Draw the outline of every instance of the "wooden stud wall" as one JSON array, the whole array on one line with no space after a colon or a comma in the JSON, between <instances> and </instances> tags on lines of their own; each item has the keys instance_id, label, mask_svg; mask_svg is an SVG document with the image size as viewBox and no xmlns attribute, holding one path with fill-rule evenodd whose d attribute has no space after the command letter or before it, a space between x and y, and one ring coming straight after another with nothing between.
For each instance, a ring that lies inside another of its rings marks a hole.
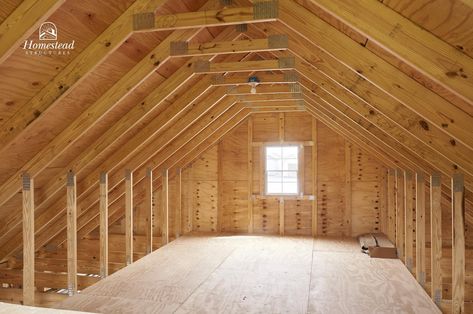
<instances>
[{"instance_id":1,"label":"wooden stud wall","mask_svg":"<svg viewBox=\"0 0 473 314\"><path fill-rule=\"evenodd\" d=\"M348 142L321 123L314 123L311 115L304 113L258 113L243 122L217 144L204 153L186 170L182 179L183 189L188 194L192 191L193 199L191 209L183 193L184 212L193 211L192 231L217 231L237 233L248 233L251 219L254 233L302 235L311 235L313 231L312 223L315 221L318 235L357 235L363 233L380 231L381 218L387 219L385 193L382 191L386 170L378 161L353 144ZM300 159L302 195L295 197L275 197L265 196L264 177L264 143L276 143L282 141L286 143L298 143L302 146ZM318 154L314 168L312 157L314 151ZM318 214L316 219L312 220L314 212ZM189 214L184 214L183 219L188 219ZM313 191L317 194L314 202ZM252 134L251 142L247 134ZM252 154L250 160L248 154L249 150ZM318 187L312 186L315 180ZM251 163L253 169L247 170ZM250 207L248 203L249 198L252 203ZM251 216L249 209L254 212ZM252 178L251 184L247 181Z\"/></svg>"}]
</instances>

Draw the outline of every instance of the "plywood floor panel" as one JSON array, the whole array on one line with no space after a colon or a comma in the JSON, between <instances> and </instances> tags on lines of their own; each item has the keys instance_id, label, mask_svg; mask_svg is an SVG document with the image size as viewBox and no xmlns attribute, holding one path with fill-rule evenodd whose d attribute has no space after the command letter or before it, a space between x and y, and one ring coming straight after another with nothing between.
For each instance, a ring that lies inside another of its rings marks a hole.
<instances>
[{"instance_id":1,"label":"plywood floor panel","mask_svg":"<svg viewBox=\"0 0 473 314\"><path fill-rule=\"evenodd\" d=\"M76 295L58 304L59 308L106 313L441 313L399 260L373 259L362 253L356 240L352 238L338 238L332 237L313 239L308 237L250 236L225 236L195 235L182 237L165 246Z\"/></svg>"}]
</instances>

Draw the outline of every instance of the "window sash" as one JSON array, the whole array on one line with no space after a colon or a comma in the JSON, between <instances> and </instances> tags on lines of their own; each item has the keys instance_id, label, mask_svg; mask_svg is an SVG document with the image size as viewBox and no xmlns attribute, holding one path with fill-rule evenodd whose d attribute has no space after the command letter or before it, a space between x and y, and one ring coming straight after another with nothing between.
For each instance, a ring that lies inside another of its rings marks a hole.
<instances>
[{"instance_id":1,"label":"window sash","mask_svg":"<svg viewBox=\"0 0 473 314\"><path fill-rule=\"evenodd\" d=\"M299 164L300 160L299 159L300 149L296 146L290 145L284 146L267 146L265 150L265 187L266 185L265 191L267 195L297 195L300 189L299 174L300 167ZM296 156L291 156L285 158L284 148L288 147L296 147ZM272 150L271 155L268 155L268 148ZM274 151L279 149L280 153ZM295 169L288 169L295 166ZM281 158L274 157L279 155ZM287 176L288 174L292 174L292 176ZM295 184L295 190L293 189ZM271 192L272 189L275 192ZM268 167L269 162L270 166Z\"/></svg>"}]
</instances>

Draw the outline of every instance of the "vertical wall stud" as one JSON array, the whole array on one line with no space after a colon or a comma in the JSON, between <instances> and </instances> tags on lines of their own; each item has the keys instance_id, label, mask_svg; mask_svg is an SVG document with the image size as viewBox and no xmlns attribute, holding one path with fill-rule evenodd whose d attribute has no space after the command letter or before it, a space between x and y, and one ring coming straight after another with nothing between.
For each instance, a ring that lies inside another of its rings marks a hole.
<instances>
[{"instance_id":1,"label":"vertical wall stud","mask_svg":"<svg viewBox=\"0 0 473 314\"><path fill-rule=\"evenodd\" d=\"M262 144L259 148L260 152L260 195L263 196L266 192L266 183L265 185L266 177L266 160L265 162L266 155L266 151L265 153L266 147L263 145Z\"/></svg>"},{"instance_id":2,"label":"vertical wall stud","mask_svg":"<svg viewBox=\"0 0 473 314\"><path fill-rule=\"evenodd\" d=\"M343 215L343 219L345 227L344 229L345 235L349 236L351 235L352 219L352 189L351 174L352 170L351 165L351 149L352 145L348 142L345 142L345 207Z\"/></svg>"},{"instance_id":3,"label":"vertical wall stud","mask_svg":"<svg viewBox=\"0 0 473 314\"><path fill-rule=\"evenodd\" d=\"M404 187L403 172L401 169L397 169L395 178L396 180L396 240L396 245L399 259L404 261L404 231L405 233L404 220L405 207L404 198Z\"/></svg>"},{"instance_id":4,"label":"vertical wall stud","mask_svg":"<svg viewBox=\"0 0 473 314\"><path fill-rule=\"evenodd\" d=\"M35 298L34 255L34 183L29 174L25 173L22 178L23 185L22 188L22 200L23 236L23 304L33 306L35 303L34 296Z\"/></svg>"},{"instance_id":5,"label":"vertical wall stud","mask_svg":"<svg viewBox=\"0 0 473 314\"><path fill-rule=\"evenodd\" d=\"M248 156L247 160L248 182L247 190L248 208L248 232L253 233L254 224L253 217L253 148L252 144L253 140L253 120L251 116L248 119L248 135L247 133L248 139L247 144Z\"/></svg>"},{"instance_id":6,"label":"vertical wall stud","mask_svg":"<svg viewBox=\"0 0 473 314\"><path fill-rule=\"evenodd\" d=\"M298 175L299 195L301 196L305 195L305 158L304 145L300 143L299 147L298 164Z\"/></svg>"},{"instance_id":7,"label":"vertical wall stud","mask_svg":"<svg viewBox=\"0 0 473 314\"><path fill-rule=\"evenodd\" d=\"M145 219L146 223L145 226L146 248L146 254L152 253L153 249L153 176L151 168L146 168L146 175L144 180L145 190L145 194L144 201L143 205L145 213Z\"/></svg>"},{"instance_id":8,"label":"vertical wall stud","mask_svg":"<svg viewBox=\"0 0 473 314\"><path fill-rule=\"evenodd\" d=\"M102 279L108 276L108 174L103 171L100 175L100 184L99 201L100 223L100 275Z\"/></svg>"},{"instance_id":9,"label":"vertical wall stud","mask_svg":"<svg viewBox=\"0 0 473 314\"><path fill-rule=\"evenodd\" d=\"M285 210L284 199L285 198L281 197L279 199L279 233L280 235L284 235L285 231Z\"/></svg>"},{"instance_id":10,"label":"vertical wall stud","mask_svg":"<svg viewBox=\"0 0 473 314\"><path fill-rule=\"evenodd\" d=\"M388 237L394 244L396 239L395 235L396 231L396 200L395 181L396 183L395 176L395 169L388 169L387 184L387 193L388 211L387 234Z\"/></svg>"},{"instance_id":11,"label":"vertical wall stud","mask_svg":"<svg viewBox=\"0 0 473 314\"><path fill-rule=\"evenodd\" d=\"M194 175L193 167L191 164L188 173L188 186L187 190L189 191L190 195L186 198L187 200L187 209L188 223L187 228L190 233L193 229L193 199L192 197L194 189L194 179L193 181ZM222 221L224 215L220 214L221 210L218 213L218 215L221 215L222 217L218 216L217 221ZM221 143L219 143L219 161L220 163L220 159L221 153L220 154L221 149L220 147ZM217 201L222 198L221 197L219 193ZM219 186L221 186L220 181L219 182Z\"/></svg>"},{"instance_id":12,"label":"vertical wall stud","mask_svg":"<svg viewBox=\"0 0 473 314\"><path fill-rule=\"evenodd\" d=\"M431 284L432 298L439 308L442 300L442 277L441 270L442 248L442 225L441 221L442 216L441 203L441 176L437 172L431 175L430 189L431 229Z\"/></svg>"},{"instance_id":13,"label":"vertical wall stud","mask_svg":"<svg viewBox=\"0 0 473 314\"><path fill-rule=\"evenodd\" d=\"M126 257L126 265L130 265L133 261L133 175L131 170L125 170L125 235Z\"/></svg>"},{"instance_id":14,"label":"vertical wall stud","mask_svg":"<svg viewBox=\"0 0 473 314\"><path fill-rule=\"evenodd\" d=\"M425 286L426 278L425 246L425 182L424 176L420 173L416 173L416 277L420 285L423 287Z\"/></svg>"},{"instance_id":15,"label":"vertical wall stud","mask_svg":"<svg viewBox=\"0 0 473 314\"><path fill-rule=\"evenodd\" d=\"M453 287L452 296L453 314L461 314L465 313L465 265L465 243L464 198L464 182L463 175L459 174L455 174L452 179L452 241L453 239L452 247L453 251L452 254L452 285Z\"/></svg>"},{"instance_id":16,"label":"vertical wall stud","mask_svg":"<svg viewBox=\"0 0 473 314\"><path fill-rule=\"evenodd\" d=\"M313 141L312 150L312 193L313 197L312 204L312 211L311 215L312 219L311 223L312 229L312 237L316 237L318 233L318 206L317 202L318 180L318 167L317 163L318 155L317 127L317 121L314 117L312 120L312 143Z\"/></svg>"},{"instance_id":17,"label":"vertical wall stud","mask_svg":"<svg viewBox=\"0 0 473 314\"><path fill-rule=\"evenodd\" d=\"M414 225L414 219L413 210L414 206L413 183L413 174L409 171L404 171L404 196L405 232L405 257L406 265L408 269L412 274L413 270L413 261L414 239L414 235L413 231Z\"/></svg>"},{"instance_id":18,"label":"vertical wall stud","mask_svg":"<svg viewBox=\"0 0 473 314\"><path fill-rule=\"evenodd\" d=\"M77 291L77 201L76 178L75 174L71 171L67 174L67 247L68 289L68 293L70 296L75 294Z\"/></svg>"},{"instance_id":19,"label":"vertical wall stud","mask_svg":"<svg viewBox=\"0 0 473 314\"><path fill-rule=\"evenodd\" d=\"M182 190L182 172L181 168L177 168L179 169L176 169L176 174L177 180L176 193L178 198L177 203L175 215L175 237L177 238L181 236L182 228L181 230L182 222L182 196L181 198Z\"/></svg>"},{"instance_id":20,"label":"vertical wall stud","mask_svg":"<svg viewBox=\"0 0 473 314\"><path fill-rule=\"evenodd\" d=\"M218 152L217 159L218 163L217 164L217 195L217 232L222 232L224 223L223 218L224 220L224 213L223 202L224 196L223 181L224 175L223 158L224 154L223 153L224 149L223 142L219 141L217 145Z\"/></svg>"},{"instance_id":21,"label":"vertical wall stud","mask_svg":"<svg viewBox=\"0 0 473 314\"><path fill-rule=\"evenodd\" d=\"M162 222L162 233L163 245L168 244L169 242L169 188L168 169L167 169L163 171L162 176L162 201L161 199L162 207L162 213L163 217Z\"/></svg>"}]
</instances>

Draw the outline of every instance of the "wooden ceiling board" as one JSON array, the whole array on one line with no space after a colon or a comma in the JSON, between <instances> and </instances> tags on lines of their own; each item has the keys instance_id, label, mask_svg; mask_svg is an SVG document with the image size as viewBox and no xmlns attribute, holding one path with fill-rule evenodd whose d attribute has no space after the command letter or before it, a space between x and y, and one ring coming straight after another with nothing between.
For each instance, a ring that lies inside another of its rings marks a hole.
<instances>
[{"instance_id":1,"label":"wooden ceiling board","mask_svg":"<svg viewBox=\"0 0 473 314\"><path fill-rule=\"evenodd\" d=\"M436 35L442 39L471 57L473 57L473 7L461 1L443 0L418 0L414 1L408 0L384 0L382 3L391 8L420 26Z\"/></svg>"},{"instance_id":2,"label":"wooden ceiling board","mask_svg":"<svg viewBox=\"0 0 473 314\"><path fill-rule=\"evenodd\" d=\"M110 24L123 12L132 0L120 1L121 0L99 2L92 0L75 1L69 0L50 16L48 20L54 23L58 29L58 41L67 42L75 41L74 48L69 55L50 55L43 56L27 55L21 46L0 66L0 73L2 77L0 84L0 117L5 121L41 89L68 63L84 49ZM39 32L35 31L27 40L33 40L37 41Z\"/></svg>"},{"instance_id":3,"label":"wooden ceiling board","mask_svg":"<svg viewBox=\"0 0 473 314\"><path fill-rule=\"evenodd\" d=\"M2 3L2 5L0 7L0 23L1 23L19 6L22 1L23 0L3 0Z\"/></svg>"}]
</instances>

